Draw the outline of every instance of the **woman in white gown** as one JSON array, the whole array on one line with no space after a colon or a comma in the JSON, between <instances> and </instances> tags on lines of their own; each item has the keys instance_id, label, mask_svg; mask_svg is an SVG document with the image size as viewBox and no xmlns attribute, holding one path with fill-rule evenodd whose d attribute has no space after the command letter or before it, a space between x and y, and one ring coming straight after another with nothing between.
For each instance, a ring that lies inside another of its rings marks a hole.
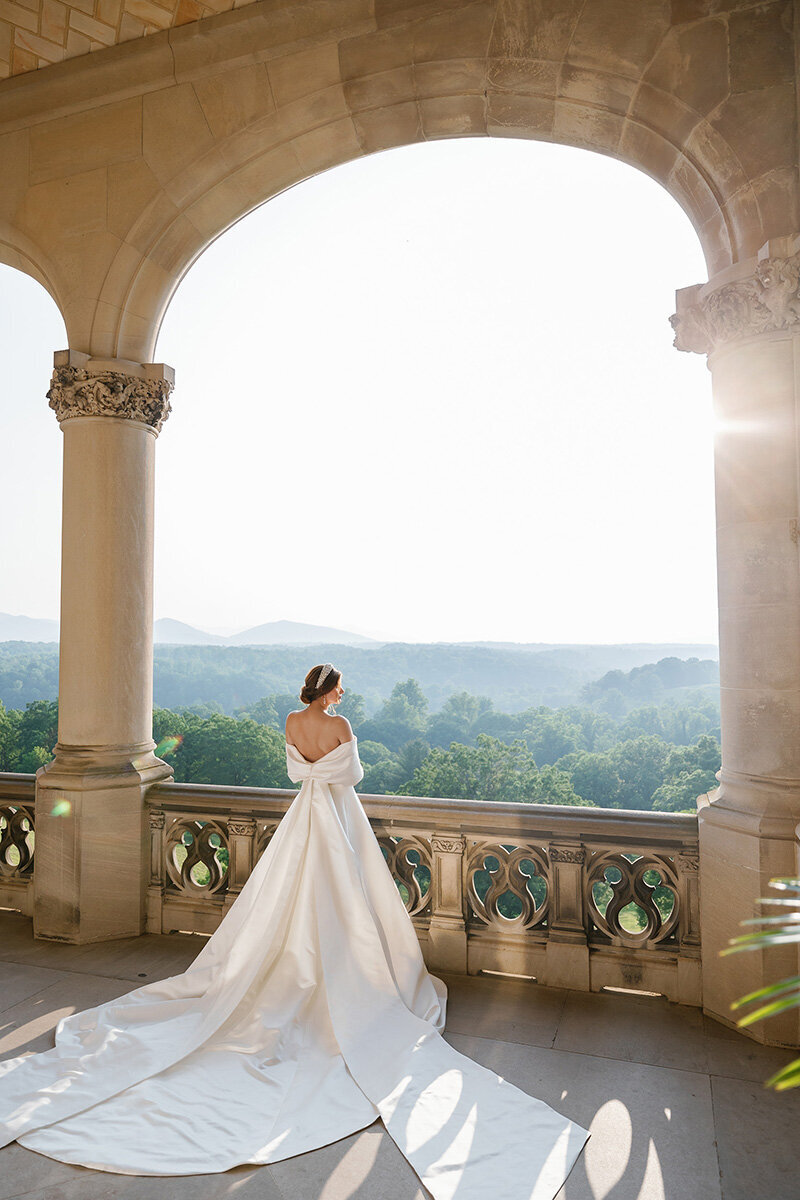
<instances>
[{"instance_id":1,"label":"woman in white gown","mask_svg":"<svg viewBox=\"0 0 800 1200\"><path fill-rule=\"evenodd\" d=\"M341 698L341 674L327 663L310 671L301 697L308 707L287 720L287 770L302 786L236 901L188 970L58 1022L53 1050L0 1062L0 1147L13 1140L50 1158L107 1171L139 1175L188 1175L224 1171L240 1163L271 1163L323 1146L370 1124L378 1117L436 1200L553 1200L589 1135L585 1130L457 1052L442 1037L447 989L424 966L414 929L353 786L363 777L355 740L345 719L328 715L327 706Z\"/></svg>"}]
</instances>

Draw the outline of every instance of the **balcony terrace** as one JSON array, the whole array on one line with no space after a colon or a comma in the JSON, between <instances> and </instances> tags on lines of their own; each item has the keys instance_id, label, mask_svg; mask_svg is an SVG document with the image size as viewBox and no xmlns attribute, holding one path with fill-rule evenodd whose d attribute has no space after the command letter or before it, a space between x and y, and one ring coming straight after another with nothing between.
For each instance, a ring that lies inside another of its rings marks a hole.
<instances>
[{"instance_id":1,"label":"balcony terrace","mask_svg":"<svg viewBox=\"0 0 800 1200\"><path fill-rule=\"evenodd\" d=\"M153 543L157 439L171 410L174 368L155 359L157 334L170 299L196 257L238 219L298 182L364 155L456 135L548 140L620 158L659 181L695 225L710 277L677 292L676 347L706 356L713 380L722 747L720 787L696 817L367 796L364 803L415 925L427 963L452 985L448 1038L595 1131L561 1200L761 1200L798 1195L797 1097L765 1093L760 1082L792 1053L761 1046L726 1027L735 998L798 971L797 946L721 960L718 956L774 877L798 871L800 807L799 341L800 301L797 8L776 0L753 4L484 0L250 2L205 18L206 5L179 5L192 20L128 39L131 21L98 0L88 28L83 4L3 4L0 80L0 260L41 282L63 316L68 348L56 351L48 399L64 434L58 740L52 760L33 777L0 777L0 1053L45 1047L59 1016L184 968L230 906L286 807L291 793L175 785L152 740ZM279 1166L167 1181L76 1171L13 1146L0 1153L0 1199L210 1196L383 1200L420 1195L414 1177L389 1140L376 1129ZM563 247L577 344L604 286L585 277L577 229ZM753 1039L800 1047L800 1015L795 1010L753 1029ZM218 419L243 381L236 357L215 337L206 350L229 374ZM274 387L264 355L264 396L286 403ZM624 333L626 310L612 316Z\"/></svg>"},{"instance_id":2,"label":"balcony terrace","mask_svg":"<svg viewBox=\"0 0 800 1200\"><path fill-rule=\"evenodd\" d=\"M450 996L446 1037L455 1047L591 1129L594 1135L558 1200L746 1200L792 1194L797 1166L794 1132L800 1113L800 1095L776 1096L762 1082L791 1056L787 1050L761 1046L700 1011L696 817L376 796L362 799L418 932L426 959L447 980ZM0 912L0 1058L47 1049L59 1018L186 969L233 900L294 794L285 791L163 784L150 788L151 869L147 935L80 945L34 939L31 917L10 907ZM427 1194L378 1122L370 1129L316 1152L265 1168L240 1167L223 1175L146 1179L93 1172L52 1161L14 1144L0 1152L0 1200L72 1200L247 1196L268 1200L418 1200ZM29 911L33 874L34 778L0 776L5 873L2 903Z\"/></svg>"}]
</instances>

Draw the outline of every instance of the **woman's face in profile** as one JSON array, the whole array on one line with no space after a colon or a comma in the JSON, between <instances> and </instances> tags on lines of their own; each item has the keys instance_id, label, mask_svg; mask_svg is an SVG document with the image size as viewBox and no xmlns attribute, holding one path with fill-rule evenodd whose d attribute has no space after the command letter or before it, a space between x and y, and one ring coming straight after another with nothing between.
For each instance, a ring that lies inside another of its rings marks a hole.
<instances>
[{"instance_id":1,"label":"woman's face in profile","mask_svg":"<svg viewBox=\"0 0 800 1200\"><path fill-rule=\"evenodd\" d=\"M328 696L329 703L338 704L341 700L344 694L344 690L341 676L339 680Z\"/></svg>"}]
</instances>

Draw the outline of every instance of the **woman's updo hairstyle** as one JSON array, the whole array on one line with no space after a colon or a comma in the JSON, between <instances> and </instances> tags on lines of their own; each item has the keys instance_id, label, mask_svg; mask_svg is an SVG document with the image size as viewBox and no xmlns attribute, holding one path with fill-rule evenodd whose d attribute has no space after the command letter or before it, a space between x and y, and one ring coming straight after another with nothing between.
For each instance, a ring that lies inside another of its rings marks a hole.
<instances>
[{"instance_id":1,"label":"woman's updo hairstyle","mask_svg":"<svg viewBox=\"0 0 800 1200\"><path fill-rule=\"evenodd\" d=\"M304 685L300 693L300 699L302 703L307 705L333 690L339 683L341 676L341 672L335 669L325 671L327 664L320 664L313 667L306 675ZM321 689L319 685L319 680L325 672Z\"/></svg>"}]
</instances>

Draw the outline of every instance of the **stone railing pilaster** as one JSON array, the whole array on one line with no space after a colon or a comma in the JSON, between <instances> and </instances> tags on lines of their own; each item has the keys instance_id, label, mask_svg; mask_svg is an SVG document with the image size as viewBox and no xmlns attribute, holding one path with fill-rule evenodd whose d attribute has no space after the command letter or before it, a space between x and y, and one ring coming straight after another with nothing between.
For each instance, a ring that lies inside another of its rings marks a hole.
<instances>
[{"instance_id":1,"label":"stone railing pilaster","mask_svg":"<svg viewBox=\"0 0 800 1200\"><path fill-rule=\"evenodd\" d=\"M150 808L149 813L150 845L150 876L148 888L146 926L146 932L160 934L162 931L162 920L163 900L166 883L165 856L164 846L165 814L162 809Z\"/></svg>"},{"instance_id":2,"label":"stone railing pilaster","mask_svg":"<svg viewBox=\"0 0 800 1200\"><path fill-rule=\"evenodd\" d=\"M586 924L583 880L586 851L580 841L570 842L563 841L550 844L548 849L551 866L551 891L550 935L547 946L547 973L549 985L589 988L589 953Z\"/></svg>"},{"instance_id":3,"label":"stone railing pilaster","mask_svg":"<svg viewBox=\"0 0 800 1200\"><path fill-rule=\"evenodd\" d=\"M242 816L233 816L228 818L227 825L229 859L228 882L224 906L226 910L233 904L252 871L255 864L255 854L256 822L252 817Z\"/></svg>"},{"instance_id":4,"label":"stone railing pilaster","mask_svg":"<svg viewBox=\"0 0 800 1200\"><path fill-rule=\"evenodd\" d=\"M434 833L431 840L432 862L432 901L427 960L431 968L457 973L467 973L467 938L464 895L464 861L466 841L461 834Z\"/></svg>"},{"instance_id":5,"label":"stone railing pilaster","mask_svg":"<svg viewBox=\"0 0 800 1200\"><path fill-rule=\"evenodd\" d=\"M700 876L700 864L699 853L682 853L677 856L676 861L680 891L681 920L679 925L678 938L681 954L678 961L678 970L680 993L690 1003L700 1003L702 999Z\"/></svg>"},{"instance_id":6,"label":"stone railing pilaster","mask_svg":"<svg viewBox=\"0 0 800 1200\"><path fill-rule=\"evenodd\" d=\"M699 948L701 941L700 914L700 889L699 854L680 854L677 859L678 874L681 892L681 909L682 917L680 925L679 940L682 948Z\"/></svg>"},{"instance_id":7,"label":"stone railing pilaster","mask_svg":"<svg viewBox=\"0 0 800 1200\"><path fill-rule=\"evenodd\" d=\"M800 812L800 590L798 481L800 477L800 236L770 240L752 260L735 263L706 284L679 290L673 324L677 349L707 354L713 381L721 698L722 760L719 788L699 812L703 994L706 1011L731 1024L731 1002L779 977L796 973L796 958L777 950L768 963L760 953L719 959L730 938L740 932L739 923L755 915L757 897L767 894L770 876L790 874L794 864L793 839ZM800 1043L800 1022L795 1012L753 1027L754 1036ZM696 942L697 930L684 930L687 948Z\"/></svg>"},{"instance_id":8,"label":"stone railing pilaster","mask_svg":"<svg viewBox=\"0 0 800 1200\"><path fill-rule=\"evenodd\" d=\"M37 865L34 910L35 936L76 943L138 934L145 928L150 831L143 806L146 786L172 776L171 768L155 756L152 735L152 613L155 440L169 413L174 374L166 365L97 359L75 351L57 352L48 398L64 433L64 448L58 741L54 760L38 773Z\"/></svg>"}]
</instances>

